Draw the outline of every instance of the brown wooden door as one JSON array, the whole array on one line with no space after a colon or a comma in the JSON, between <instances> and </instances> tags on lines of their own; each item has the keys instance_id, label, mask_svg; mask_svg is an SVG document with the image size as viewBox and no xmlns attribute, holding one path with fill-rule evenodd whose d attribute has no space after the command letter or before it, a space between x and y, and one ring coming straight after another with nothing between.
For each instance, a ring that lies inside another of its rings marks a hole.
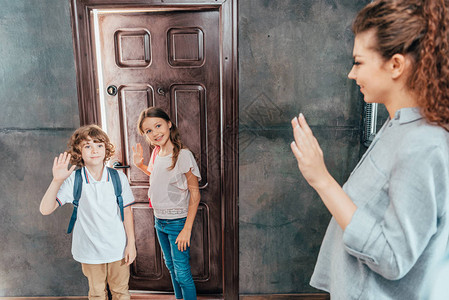
<instances>
[{"instance_id":1,"label":"brown wooden door","mask_svg":"<svg viewBox=\"0 0 449 300\"><path fill-rule=\"evenodd\" d=\"M100 101L102 124L116 146L117 153L113 160L130 167L125 169L138 204L133 206L136 236L137 258L131 269L130 289L167 291L172 289L169 273L165 267L154 229L154 219L152 210L147 204L148 177L132 165L132 146L138 143L147 144L137 132L136 125L138 115L141 110L150 106L157 106L165 109L179 128L182 140L194 153L201 171L201 200L193 230L191 244L191 263L193 276L199 293L222 293L222 255L220 177L220 89L219 38L219 11L215 9L189 10L149 10L128 9L124 10L99 10L92 14L92 25L96 35L92 41L97 57L97 84ZM150 157L149 148L145 147L146 163Z\"/></svg>"}]
</instances>

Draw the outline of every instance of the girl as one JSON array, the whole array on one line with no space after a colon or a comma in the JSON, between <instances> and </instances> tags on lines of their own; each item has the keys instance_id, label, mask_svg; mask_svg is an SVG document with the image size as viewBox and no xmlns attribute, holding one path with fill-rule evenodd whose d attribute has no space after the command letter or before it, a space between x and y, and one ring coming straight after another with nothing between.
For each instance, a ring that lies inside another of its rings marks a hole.
<instances>
[{"instance_id":1,"label":"girl","mask_svg":"<svg viewBox=\"0 0 449 300\"><path fill-rule=\"evenodd\" d=\"M347 77L357 81L366 102L384 103L389 113L389 118L342 188L330 175L325 166L322 152L303 115L293 119L292 124L295 140L291 146L301 172L310 185L316 190L333 217L325 235L311 281L312 286L330 292L332 299L419 299L424 279L433 264L443 256L449 241L448 205L449 201L449 34L448 6L446 0L379 0L369 4L358 14L353 25L355 36L353 55L355 64Z\"/></svg>"},{"instance_id":2,"label":"girl","mask_svg":"<svg viewBox=\"0 0 449 300\"><path fill-rule=\"evenodd\" d=\"M140 134L145 136L148 143L154 148L148 167L143 162L143 150L140 144L132 147L134 165L150 176L150 187L148 193L155 217L155 226L159 242L164 255L165 263L170 273L176 299L183 299L187 300L196 299L196 291L193 280L189 261L190 257L189 253L191 232L200 199L198 182L201 178L198 166L191 152L185 148L181 141L175 124L171 122L169 117L161 108L151 107L141 112L137 124Z\"/></svg>"}]
</instances>

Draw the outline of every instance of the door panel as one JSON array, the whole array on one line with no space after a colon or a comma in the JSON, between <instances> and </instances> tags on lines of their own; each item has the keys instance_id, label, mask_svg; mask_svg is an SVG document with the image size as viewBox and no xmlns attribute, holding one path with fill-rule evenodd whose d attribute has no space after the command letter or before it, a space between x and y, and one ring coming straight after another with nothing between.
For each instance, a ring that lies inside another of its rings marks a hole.
<instances>
[{"instance_id":1,"label":"door panel","mask_svg":"<svg viewBox=\"0 0 449 300\"><path fill-rule=\"evenodd\" d=\"M118 104L118 108L121 116L120 121L121 134L122 140L120 149L125 148L127 154L132 153L132 146L143 142L136 125L138 117L141 111L149 106L153 106L154 100L153 91L152 87L148 85L134 86L127 86L125 85L120 87L119 92L119 96L120 100ZM146 185L148 181L148 176L136 168L130 168L128 175L129 180L131 185ZM148 147L143 147L144 157L149 157L150 153ZM131 164L132 156L125 163ZM123 153L120 152L116 157L123 157ZM125 162L121 159L119 160Z\"/></svg>"},{"instance_id":2,"label":"door panel","mask_svg":"<svg viewBox=\"0 0 449 300\"><path fill-rule=\"evenodd\" d=\"M191 66L201 66L204 61L204 53L203 49L204 45L203 32L200 28L173 28L168 31L168 50L169 64L172 66L184 67Z\"/></svg>"},{"instance_id":3,"label":"door panel","mask_svg":"<svg viewBox=\"0 0 449 300\"><path fill-rule=\"evenodd\" d=\"M199 85L175 85L177 84L171 86L170 92L171 98L171 102L173 110L171 114L175 117L175 121L178 126L181 137L188 136L189 138L189 149L194 153L198 155L196 158L201 171L201 175L200 188L204 188L207 183L207 149L206 145L207 137L206 112L205 89Z\"/></svg>"},{"instance_id":4,"label":"door panel","mask_svg":"<svg viewBox=\"0 0 449 300\"><path fill-rule=\"evenodd\" d=\"M208 215L209 217L208 208L204 202L199 205L198 211L195 222L195 229L192 233L192 244L195 244L195 251L192 251L191 258L191 266L193 276L197 282L206 282L210 280L210 272L209 260L210 256L209 239L209 235L208 228L210 227L209 220Z\"/></svg>"},{"instance_id":5,"label":"door panel","mask_svg":"<svg viewBox=\"0 0 449 300\"><path fill-rule=\"evenodd\" d=\"M145 205L136 205L132 207L134 216L137 219L141 221L140 226L135 227L136 241L136 247L139 255L136 257L136 261L133 265L133 276L136 278L144 279L148 278L152 280L158 280L162 278L162 273L163 267L160 260L161 254L161 250L154 241L154 231L147 229L154 227L154 217L153 219L149 208Z\"/></svg>"},{"instance_id":6,"label":"door panel","mask_svg":"<svg viewBox=\"0 0 449 300\"><path fill-rule=\"evenodd\" d=\"M151 62L151 51L150 32L144 29L129 29L127 30L118 30L115 34L115 56L116 62L118 66L123 68L138 67L148 67Z\"/></svg>"},{"instance_id":7,"label":"door panel","mask_svg":"<svg viewBox=\"0 0 449 300\"><path fill-rule=\"evenodd\" d=\"M133 266L133 278L139 280L158 280L162 279L164 269L161 250L155 238L155 234L154 230L147 230L154 228L154 220L151 209L146 205L138 204L132 207L135 219L141 220L141 226L136 227L135 231L136 237L136 247L139 254L136 258L136 262ZM210 254L209 241L209 234L208 229L210 226L207 212L208 208L204 203L200 203L195 221L195 229L192 233L192 244L195 244L195 251L192 250L191 259L192 274L196 281L206 282L210 280L209 263Z\"/></svg>"},{"instance_id":8,"label":"door panel","mask_svg":"<svg viewBox=\"0 0 449 300\"><path fill-rule=\"evenodd\" d=\"M150 150L143 137L139 136L136 126L138 115L142 109L151 106L163 108L179 128L182 140L194 154L201 172L201 200L193 228L191 240L191 267L198 293L222 293L222 281L221 189L220 152L220 117L219 10L215 9L199 10L142 11L130 10L115 11L111 10L98 11L96 15L92 14L93 24L98 24L98 36L92 42L97 52L97 64L99 79L97 83L104 112L102 116L103 124L116 147L116 155L113 159L130 168L125 169L138 205L133 205L136 233L137 258L131 269L130 288L146 290L171 290L171 281L156 238L152 209L148 205L148 177L132 165L132 146L140 142L144 147L144 155L148 164ZM117 95L107 93L108 86L117 86Z\"/></svg>"}]
</instances>

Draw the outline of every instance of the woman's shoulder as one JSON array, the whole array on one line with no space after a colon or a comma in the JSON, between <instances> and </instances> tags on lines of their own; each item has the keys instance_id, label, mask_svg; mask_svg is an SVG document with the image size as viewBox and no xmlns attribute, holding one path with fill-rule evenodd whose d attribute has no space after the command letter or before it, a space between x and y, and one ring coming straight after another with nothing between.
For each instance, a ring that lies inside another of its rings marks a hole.
<instances>
[{"instance_id":1,"label":"woman's shoulder","mask_svg":"<svg viewBox=\"0 0 449 300\"><path fill-rule=\"evenodd\" d=\"M404 136L405 140L414 144L421 145L443 145L449 143L449 132L442 127L437 125L429 124L426 120L422 119L413 130L411 130Z\"/></svg>"},{"instance_id":2,"label":"woman's shoulder","mask_svg":"<svg viewBox=\"0 0 449 300\"><path fill-rule=\"evenodd\" d=\"M449 132L440 126L430 124L423 119L420 123L411 130L404 134L401 140L400 146L399 148L406 152L420 152L424 155L428 154L434 150L437 149L446 153L449 154Z\"/></svg>"}]
</instances>

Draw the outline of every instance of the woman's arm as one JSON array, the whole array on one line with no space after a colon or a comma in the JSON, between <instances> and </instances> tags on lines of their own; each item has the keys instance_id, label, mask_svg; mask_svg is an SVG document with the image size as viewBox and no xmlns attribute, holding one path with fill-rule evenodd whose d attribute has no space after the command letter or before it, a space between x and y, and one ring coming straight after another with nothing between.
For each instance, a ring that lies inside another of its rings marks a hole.
<instances>
[{"instance_id":1,"label":"woman's arm","mask_svg":"<svg viewBox=\"0 0 449 300\"><path fill-rule=\"evenodd\" d=\"M438 248L445 249L447 245L447 230L446 215L447 199L449 199L449 178L447 152L445 148L430 144L425 137L418 137L409 138L415 142L395 146L399 148L399 152L395 154L394 164L389 175L384 195L378 197L388 197L388 199L376 199L376 208L381 207L387 204L381 218L377 217L373 214L374 207L361 208L357 210L343 235L343 241L347 252L367 265L373 271L390 280L398 280L406 275L419 261L431 242L434 254L428 252L424 255L437 255Z\"/></svg>"},{"instance_id":2,"label":"woman's arm","mask_svg":"<svg viewBox=\"0 0 449 300\"><path fill-rule=\"evenodd\" d=\"M447 153L421 136L408 137L415 142L400 148L401 153L396 155L395 163L388 179L388 205L381 219L375 217L369 207L357 208L348 196L329 174L325 167L321 149L302 115L297 119L292 119L295 139L291 146L293 152L298 161L298 165L307 182L316 190L331 213L344 231L343 240L347 253L358 259L376 273L389 280L398 280L405 276L416 263L437 231L438 224L443 210L439 206L449 198L449 178L447 170ZM365 174L366 177L374 174Z\"/></svg>"},{"instance_id":3,"label":"woman's arm","mask_svg":"<svg viewBox=\"0 0 449 300\"><path fill-rule=\"evenodd\" d=\"M200 194L198 182L198 178L190 171L184 175L187 177L188 188L190 192L190 196L189 203L188 212L185 224L183 230L179 234L177 238L175 243L177 244L180 251L183 251L190 247L190 240L193 223L195 218L200 200Z\"/></svg>"},{"instance_id":4,"label":"woman's arm","mask_svg":"<svg viewBox=\"0 0 449 300\"><path fill-rule=\"evenodd\" d=\"M329 173L325 165L323 157L323 153L316 139L302 114L292 120L292 124L295 141L291 143L291 148L298 162L298 166L302 174L309 184L315 189L330 212L334 217L341 228L344 230L351 220L357 208L356 206L335 179Z\"/></svg>"}]
</instances>

